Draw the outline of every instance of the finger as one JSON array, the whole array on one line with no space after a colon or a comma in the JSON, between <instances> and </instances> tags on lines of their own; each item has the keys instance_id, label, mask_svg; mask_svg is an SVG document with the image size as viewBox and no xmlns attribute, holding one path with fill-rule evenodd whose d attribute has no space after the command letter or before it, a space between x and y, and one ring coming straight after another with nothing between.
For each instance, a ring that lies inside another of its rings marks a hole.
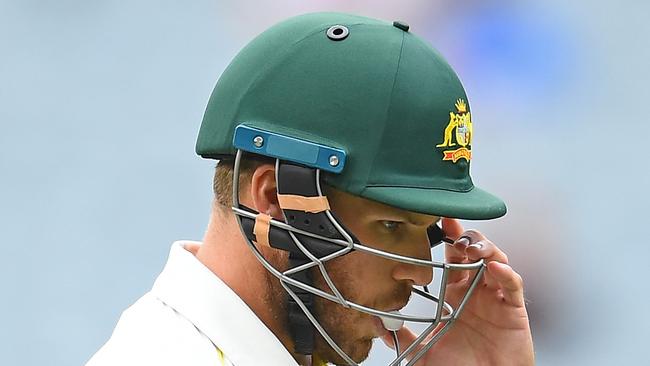
<instances>
[{"instance_id":1,"label":"finger","mask_svg":"<svg viewBox=\"0 0 650 366\"><path fill-rule=\"evenodd\" d=\"M467 239L458 240L464 231L462 226L456 219L448 218L442 218L442 229L446 238L450 239L454 242L445 246L445 258L447 262L462 263L466 258L465 250L466 246L470 244Z\"/></svg>"},{"instance_id":2,"label":"finger","mask_svg":"<svg viewBox=\"0 0 650 366\"><path fill-rule=\"evenodd\" d=\"M479 285L483 285L482 286L491 290L498 290L500 289L500 285L498 281L489 271L485 271L482 276L482 277L479 282Z\"/></svg>"},{"instance_id":3,"label":"finger","mask_svg":"<svg viewBox=\"0 0 650 366\"><path fill-rule=\"evenodd\" d=\"M466 253L469 262L474 262L483 259L487 262L496 261L503 263L508 263L507 255L481 233L475 230L469 230L464 232L461 238L467 237L471 243L467 248ZM488 272L486 272L481 279L480 283L485 286L491 289L499 289L499 282Z\"/></svg>"},{"instance_id":4,"label":"finger","mask_svg":"<svg viewBox=\"0 0 650 366\"><path fill-rule=\"evenodd\" d=\"M466 252L469 241L467 238L461 238L457 240L457 241L450 245L445 245L445 258L447 263L467 263L468 260ZM447 283L454 283L462 281L469 277L469 272L462 270L449 270L447 277Z\"/></svg>"},{"instance_id":5,"label":"finger","mask_svg":"<svg viewBox=\"0 0 650 366\"><path fill-rule=\"evenodd\" d=\"M442 218L442 229L446 237L454 241L454 243L452 244L445 245L445 261L449 263L467 263L466 248L469 243L469 240L464 238L460 240L460 237L464 231L463 227L457 219L449 218ZM455 283L466 279L470 275L465 271L451 270L448 274L447 283Z\"/></svg>"},{"instance_id":6,"label":"finger","mask_svg":"<svg viewBox=\"0 0 650 366\"><path fill-rule=\"evenodd\" d=\"M458 239L464 231L463 227L457 219L449 218L442 218L442 229L446 237L451 239L454 241Z\"/></svg>"},{"instance_id":7,"label":"finger","mask_svg":"<svg viewBox=\"0 0 650 366\"><path fill-rule=\"evenodd\" d=\"M481 239L477 240L473 238L471 239L466 251L467 256L470 261L478 261L479 259L483 259L487 262L495 261L507 264L508 260L507 255L489 240L479 233ZM478 237L475 233L474 237ZM462 235L466 237L466 234Z\"/></svg>"},{"instance_id":8,"label":"finger","mask_svg":"<svg viewBox=\"0 0 650 366\"><path fill-rule=\"evenodd\" d=\"M457 260L462 257L464 260L467 255L466 251L468 246L485 238L481 233L475 230L471 230L463 231L462 227L458 221L454 219L442 219L445 220L451 220L449 221L443 221L443 231L449 230L450 234L446 235L455 241L454 243L445 247L445 257L447 262L456 263L466 263L466 261ZM462 250L462 254L457 252Z\"/></svg>"},{"instance_id":9,"label":"finger","mask_svg":"<svg viewBox=\"0 0 650 366\"><path fill-rule=\"evenodd\" d=\"M524 307L523 281L520 275L513 270L509 265L493 261L487 264L487 270L494 278L498 282L503 294L503 298L505 302L513 306Z\"/></svg>"},{"instance_id":10,"label":"finger","mask_svg":"<svg viewBox=\"0 0 650 366\"><path fill-rule=\"evenodd\" d=\"M467 260L467 255L466 253L467 247L470 243L468 239L463 237L450 244L445 245L445 258L446 262L453 263L465 263Z\"/></svg>"}]
</instances>

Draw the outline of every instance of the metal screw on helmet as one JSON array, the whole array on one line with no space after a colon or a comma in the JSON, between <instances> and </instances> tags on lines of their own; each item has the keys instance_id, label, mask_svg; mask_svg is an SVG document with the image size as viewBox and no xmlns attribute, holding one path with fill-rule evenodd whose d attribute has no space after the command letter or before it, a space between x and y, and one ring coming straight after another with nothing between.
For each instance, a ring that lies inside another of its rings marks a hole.
<instances>
[{"instance_id":1,"label":"metal screw on helmet","mask_svg":"<svg viewBox=\"0 0 650 366\"><path fill-rule=\"evenodd\" d=\"M334 167L336 167L339 163L339 158L335 155L331 155L329 158L329 164Z\"/></svg>"},{"instance_id":2,"label":"metal screw on helmet","mask_svg":"<svg viewBox=\"0 0 650 366\"><path fill-rule=\"evenodd\" d=\"M254 136L253 142L254 146L258 147L259 148L263 146L264 142L264 140L262 136L256 136L255 138Z\"/></svg>"},{"instance_id":3,"label":"metal screw on helmet","mask_svg":"<svg viewBox=\"0 0 650 366\"><path fill-rule=\"evenodd\" d=\"M342 25L337 25L330 27L327 31L327 35L329 39L333 40L338 41L345 39L349 34L349 32L348 28Z\"/></svg>"}]
</instances>

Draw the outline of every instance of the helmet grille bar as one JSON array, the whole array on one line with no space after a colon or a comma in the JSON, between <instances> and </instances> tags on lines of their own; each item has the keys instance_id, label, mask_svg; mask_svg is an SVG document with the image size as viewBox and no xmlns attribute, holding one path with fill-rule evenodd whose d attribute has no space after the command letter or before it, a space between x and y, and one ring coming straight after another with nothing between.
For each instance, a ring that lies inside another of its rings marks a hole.
<instances>
[{"instance_id":1,"label":"helmet grille bar","mask_svg":"<svg viewBox=\"0 0 650 366\"><path fill-rule=\"evenodd\" d=\"M397 357L389 365L398 366L408 356L412 355L407 365L414 365L449 328L457 319L480 280L486 267L482 260L474 263L460 264L444 263L413 258L382 251L361 244L334 219L329 210L318 213L325 215L336 228L341 236L332 238L301 229L274 219L270 219L270 245L274 246L273 241L289 239L291 246L286 246L290 253L290 257L296 258L285 272L280 272L270 264L260 252L253 241L251 224L258 213L241 205L238 200L239 190L239 169L242 151L238 149L235 161L235 170L233 176L233 205L232 209L247 244L261 264L272 274L279 279L281 284L288 294L290 303L294 304L294 315L301 314L301 320L296 322L304 329L317 330L329 345L350 365L357 365L336 343L322 327L312 312L313 295L319 296L328 300L370 315L420 323L429 323L425 330L402 352L397 351ZM352 250L358 250L401 262L442 269L443 273L438 297L414 287L412 292L437 304L435 317L427 317L398 314L367 307L347 300L340 294L327 274L323 263L346 254ZM474 270L475 272L468 289L456 309L444 301L449 270ZM314 266L318 266L333 294L328 293L313 286L307 271ZM318 241L330 247L330 252L322 256L316 254L305 239ZM318 179L320 171L316 170L315 177L318 196L322 195ZM284 233L273 239L273 231ZM312 352L313 348L306 342L306 351ZM441 322L446 324L434 333ZM277 160L276 168L285 162ZM430 336L426 343L421 343ZM279 186L282 179L278 179Z\"/></svg>"}]
</instances>

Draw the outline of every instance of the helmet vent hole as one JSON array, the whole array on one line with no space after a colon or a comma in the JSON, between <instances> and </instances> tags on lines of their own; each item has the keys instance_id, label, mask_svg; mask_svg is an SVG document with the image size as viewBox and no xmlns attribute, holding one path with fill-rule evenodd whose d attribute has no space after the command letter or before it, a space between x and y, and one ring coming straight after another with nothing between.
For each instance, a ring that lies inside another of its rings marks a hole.
<instances>
[{"instance_id":1,"label":"helmet vent hole","mask_svg":"<svg viewBox=\"0 0 650 366\"><path fill-rule=\"evenodd\" d=\"M325 227L323 225L319 225L319 230L321 231L325 231Z\"/></svg>"},{"instance_id":2,"label":"helmet vent hole","mask_svg":"<svg viewBox=\"0 0 650 366\"><path fill-rule=\"evenodd\" d=\"M304 222L305 225L310 225L311 221L309 219L305 219Z\"/></svg>"},{"instance_id":3,"label":"helmet vent hole","mask_svg":"<svg viewBox=\"0 0 650 366\"><path fill-rule=\"evenodd\" d=\"M327 30L327 34L328 38L335 41L339 41L345 39L349 34L349 29L346 27L342 25L334 25Z\"/></svg>"},{"instance_id":4,"label":"helmet vent hole","mask_svg":"<svg viewBox=\"0 0 650 366\"><path fill-rule=\"evenodd\" d=\"M295 220L295 216L293 215L289 215L288 218L290 222L293 222Z\"/></svg>"}]
</instances>

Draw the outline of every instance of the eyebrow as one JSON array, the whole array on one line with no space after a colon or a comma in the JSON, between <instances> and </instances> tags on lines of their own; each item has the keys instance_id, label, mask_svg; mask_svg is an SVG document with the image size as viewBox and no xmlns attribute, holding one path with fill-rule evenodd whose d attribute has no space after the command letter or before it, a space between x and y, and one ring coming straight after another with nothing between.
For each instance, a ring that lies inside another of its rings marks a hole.
<instances>
[{"instance_id":1,"label":"eyebrow","mask_svg":"<svg viewBox=\"0 0 650 366\"><path fill-rule=\"evenodd\" d=\"M429 226L434 225L441 220L441 217L436 216L436 220L429 224L429 220L424 220L422 221L415 219L409 215L401 215L399 216L403 216L406 221L414 225L419 226Z\"/></svg>"},{"instance_id":2,"label":"eyebrow","mask_svg":"<svg viewBox=\"0 0 650 366\"><path fill-rule=\"evenodd\" d=\"M394 221L399 221L406 222L413 225L418 226L429 226L434 225L441 220L441 216L431 216L436 218L436 220L430 223L430 220L419 220L412 215L407 212L399 212L402 210L394 210L396 211L387 212L377 215L380 217L385 217L382 219L388 219Z\"/></svg>"},{"instance_id":3,"label":"eyebrow","mask_svg":"<svg viewBox=\"0 0 650 366\"><path fill-rule=\"evenodd\" d=\"M426 221L420 222L414 222L410 221L412 224L420 226L426 226L428 227L436 225L440 220L441 219L438 219L432 222L424 222Z\"/></svg>"}]
</instances>

